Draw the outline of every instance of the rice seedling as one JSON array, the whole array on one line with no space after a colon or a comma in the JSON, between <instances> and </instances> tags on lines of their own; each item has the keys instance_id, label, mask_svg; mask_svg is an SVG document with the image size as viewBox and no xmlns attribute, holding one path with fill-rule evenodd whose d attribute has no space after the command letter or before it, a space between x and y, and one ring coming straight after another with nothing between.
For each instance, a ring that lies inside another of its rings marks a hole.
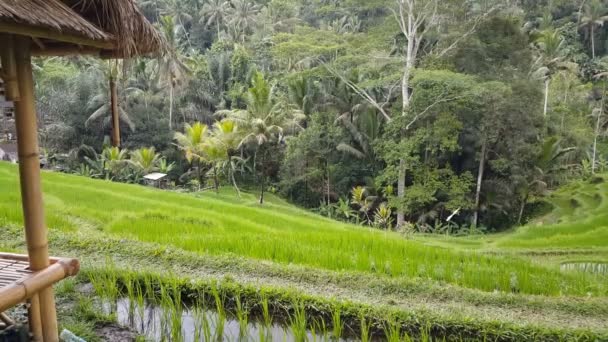
<instances>
[{"instance_id":1,"label":"rice seedling","mask_svg":"<svg viewBox=\"0 0 608 342\"><path fill-rule=\"evenodd\" d=\"M402 341L402 339L401 324L393 317L388 320L389 321L384 322L384 333L387 341L390 342L398 342ZM408 337L403 337L406 338L410 338Z\"/></svg>"},{"instance_id":2,"label":"rice seedling","mask_svg":"<svg viewBox=\"0 0 608 342\"><path fill-rule=\"evenodd\" d=\"M268 296L264 293L263 293L260 298L260 303L262 314L263 322L264 326L269 327L271 326L272 322L272 318L270 313L269 306Z\"/></svg>"},{"instance_id":3,"label":"rice seedling","mask_svg":"<svg viewBox=\"0 0 608 342\"><path fill-rule=\"evenodd\" d=\"M292 303L292 307L293 313L288 313L289 317L289 327L294 336L295 342L302 342L306 341L307 337L307 322L305 309L304 304L300 301L296 301Z\"/></svg>"},{"instance_id":4,"label":"rice seedling","mask_svg":"<svg viewBox=\"0 0 608 342\"><path fill-rule=\"evenodd\" d=\"M371 326L370 325L367 321L365 316L361 314L360 321L360 336L361 342L369 342L370 340L370 330Z\"/></svg>"},{"instance_id":5,"label":"rice seedling","mask_svg":"<svg viewBox=\"0 0 608 342\"><path fill-rule=\"evenodd\" d=\"M215 324L215 328L214 337L215 340L219 340L223 338L224 334L225 326L227 318L226 313L224 306L225 298L223 295L220 295L220 292L216 283L212 283L211 288L211 292L214 299L217 317Z\"/></svg>"},{"instance_id":6,"label":"rice seedling","mask_svg":"<svg viewBox=\"0 0 608 342\"><path fill-rule=\"evenodd\" d=\"M236 316L238 321L239 327L239 339L241 340L247 337L248 331L249 317L249 313L247 308L243 304L241 300L240 296L237 295L235 299L236 309Z\"/></svg>"},{"instance_id":7,"label":"rice seedling","mask_svg":"<svg viewBox=\"0 0 608 342\"><path fill-rule=\"evenodd\" d=\"M342 336L343 324L341 318L341 310L340 305L335 305L333 310L332 313L332 337L337 340Z\"/></svg>"}]
</instances>

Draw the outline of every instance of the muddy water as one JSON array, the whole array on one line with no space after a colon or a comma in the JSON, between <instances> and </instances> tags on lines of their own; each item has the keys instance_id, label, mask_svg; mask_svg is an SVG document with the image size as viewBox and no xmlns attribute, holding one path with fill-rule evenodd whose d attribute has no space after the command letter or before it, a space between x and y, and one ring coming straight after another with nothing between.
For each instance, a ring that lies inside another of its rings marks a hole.
<instances>
[{"instance_id":1,"label":"muddy water","mask_svg":"<svg viewBox=\"0 0 608 342\"><path fill-rule=\"evenodd\" d=\"M210 331L212 341L238 342L261 341L285 342L298 340L290 328L277 324L266 327L257 322L249 322L244 332L241 332L239 321L229 317L225 318L223 330L219 339L215 337L217 328L221 323L219 315L213 310L195 310L187 308L181 312L181 317L176 319L171 311L152 304L147 303L142 307L126 298L118 299L113 309L108 303L104 303L104 311L108 313L115 311L119 324L129 327L152 341L178 341L191 342L206 341L204 330ZM329 337L329 333L325 336L318 332L306 331L307 341L339 341ZM350 342L355 340L349 339L340 339L341 342ZM179 323L179 327L172 326Z\"/></svg>"},{"instance_id":2,"label":"muddy water","mask_svg":"<svg viewBox=\"0 0 608 342\"><path fill-rule=\"evenodd\" d=\"M581 271L589 273L608 276L608 263L596 263L588 262L584 263L564 263L559 266L562 271Z\"/></svg>"}]
</instances>

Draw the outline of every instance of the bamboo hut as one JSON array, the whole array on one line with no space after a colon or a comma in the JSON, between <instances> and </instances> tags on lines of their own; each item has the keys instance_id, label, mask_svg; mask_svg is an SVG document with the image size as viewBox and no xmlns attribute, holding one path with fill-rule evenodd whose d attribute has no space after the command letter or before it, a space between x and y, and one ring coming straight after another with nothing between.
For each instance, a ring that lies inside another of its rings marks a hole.
<instances>
[{"instance_id":1,"label":"bamboo hut","mask_svg":"<svg viewBox=\"0 0 608 342\"><path fill-rule=\"evenodd\" d=\"M55 305L52 285L66 277L75 275L79 269L79 262L74 259L49 257L42 195L33 79L31 60L32 56L55 56L89 54L105 58L126 58L160 51L163 45L161 37L136 6L133 0L0 0L0 77L4 82L6 100L12 102L14 106L19 160L19 170L27 255L0 253L0 329L11 325L13 321L3 312L19 303L27 301L29 330L34 341L58 341L58 331Z\"/></svg>"}]
</instances>

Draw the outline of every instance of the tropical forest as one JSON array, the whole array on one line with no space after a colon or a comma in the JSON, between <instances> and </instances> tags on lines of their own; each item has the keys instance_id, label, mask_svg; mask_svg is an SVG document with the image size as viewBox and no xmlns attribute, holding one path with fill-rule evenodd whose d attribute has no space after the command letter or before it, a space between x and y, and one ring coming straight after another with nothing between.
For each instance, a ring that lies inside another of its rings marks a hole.
<instances>
[{"instance_id":1,"label":"tropical forest","mask_svg":"<svg viewBox=\"0 0 608 342\"><path fill-rule=\"evenodd\" d=\"M81 272L54 285L59 332L66 341L608 341L608 0L131 0L162 42L159 51L124 58L78 48L78 53L36 54L31 60L48 253L78 258ZM0 207L0 251L10 253L31 253L26 206L22 149L11 155L24 131L19 126L21 105L12 106L0 96ZM5 311L17 323L27 321L27 304ZM48 42L32 39L42 52ZM22 341L3 336L0 322L0 341Z\"/></svg>"}]
</instances>

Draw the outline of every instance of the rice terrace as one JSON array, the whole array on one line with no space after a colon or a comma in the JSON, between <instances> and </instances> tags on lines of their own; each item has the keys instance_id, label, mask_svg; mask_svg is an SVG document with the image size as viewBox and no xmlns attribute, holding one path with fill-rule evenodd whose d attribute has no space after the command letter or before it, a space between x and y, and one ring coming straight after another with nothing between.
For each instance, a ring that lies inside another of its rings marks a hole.
<instances>
[{"instance_id":1,"label":"rice terrace","mask_svg":"<svg viewBox=\"0 0 608 342\"><path fill-rule=\"evenodd\" d=\"M150 341L155 342L339 342L608 341L608 0L0 0L0 342Z\"/></svg>"},{"instance_id":2,"label":"rice terrace","mask_svg":"<svg viewBox=\"0 0 608 342\"><path fill-rule=\"evenodd\" d=\"M320 340L332 335L331 318L336 309L342 317L344 334L358 336L362 318L371 330L401 329L417 334L421 331L451 337L499 339L601 339L607 337L605 320L608 316L606 275L576 270L560 271L561 263L590 262L607 262L606 235L601 226L608 218L607 203L600 194L608 193L608 182L577 184L555 195L555 209L545 217L555 223L520 228L514 232L479 238L405 237L400 234L338 223L294 207L273 196L263 208L257 204L254 196L245 193L240 201L231 190L200 195L168 193L135 185L126 185L54 173L43 173L51 245L59 252L69 251L92 264L81 281L89 277L100 297L113 301L122 296L135 301L138 294L160 302L175 292L186 302L208 299L207 306L222 297L229 312L239 305L252 316L260 316L260 300L266 300L277 320L290 321L300 305L307 320L303 329L315 329L315 320L326 318L325 329L316 331ZM24 247L18 233L22 220L20 209L16 166L3 163L0 168L0 184L5 191L0 202L0 223L15 233L2 240L3 248L18 251ZM598 200L585 202L585 197L598 194ZM122 284L121 288L111 291L105 287ZM392 328L384 324L404 325Z\"/></svg>"}]
</instances>

